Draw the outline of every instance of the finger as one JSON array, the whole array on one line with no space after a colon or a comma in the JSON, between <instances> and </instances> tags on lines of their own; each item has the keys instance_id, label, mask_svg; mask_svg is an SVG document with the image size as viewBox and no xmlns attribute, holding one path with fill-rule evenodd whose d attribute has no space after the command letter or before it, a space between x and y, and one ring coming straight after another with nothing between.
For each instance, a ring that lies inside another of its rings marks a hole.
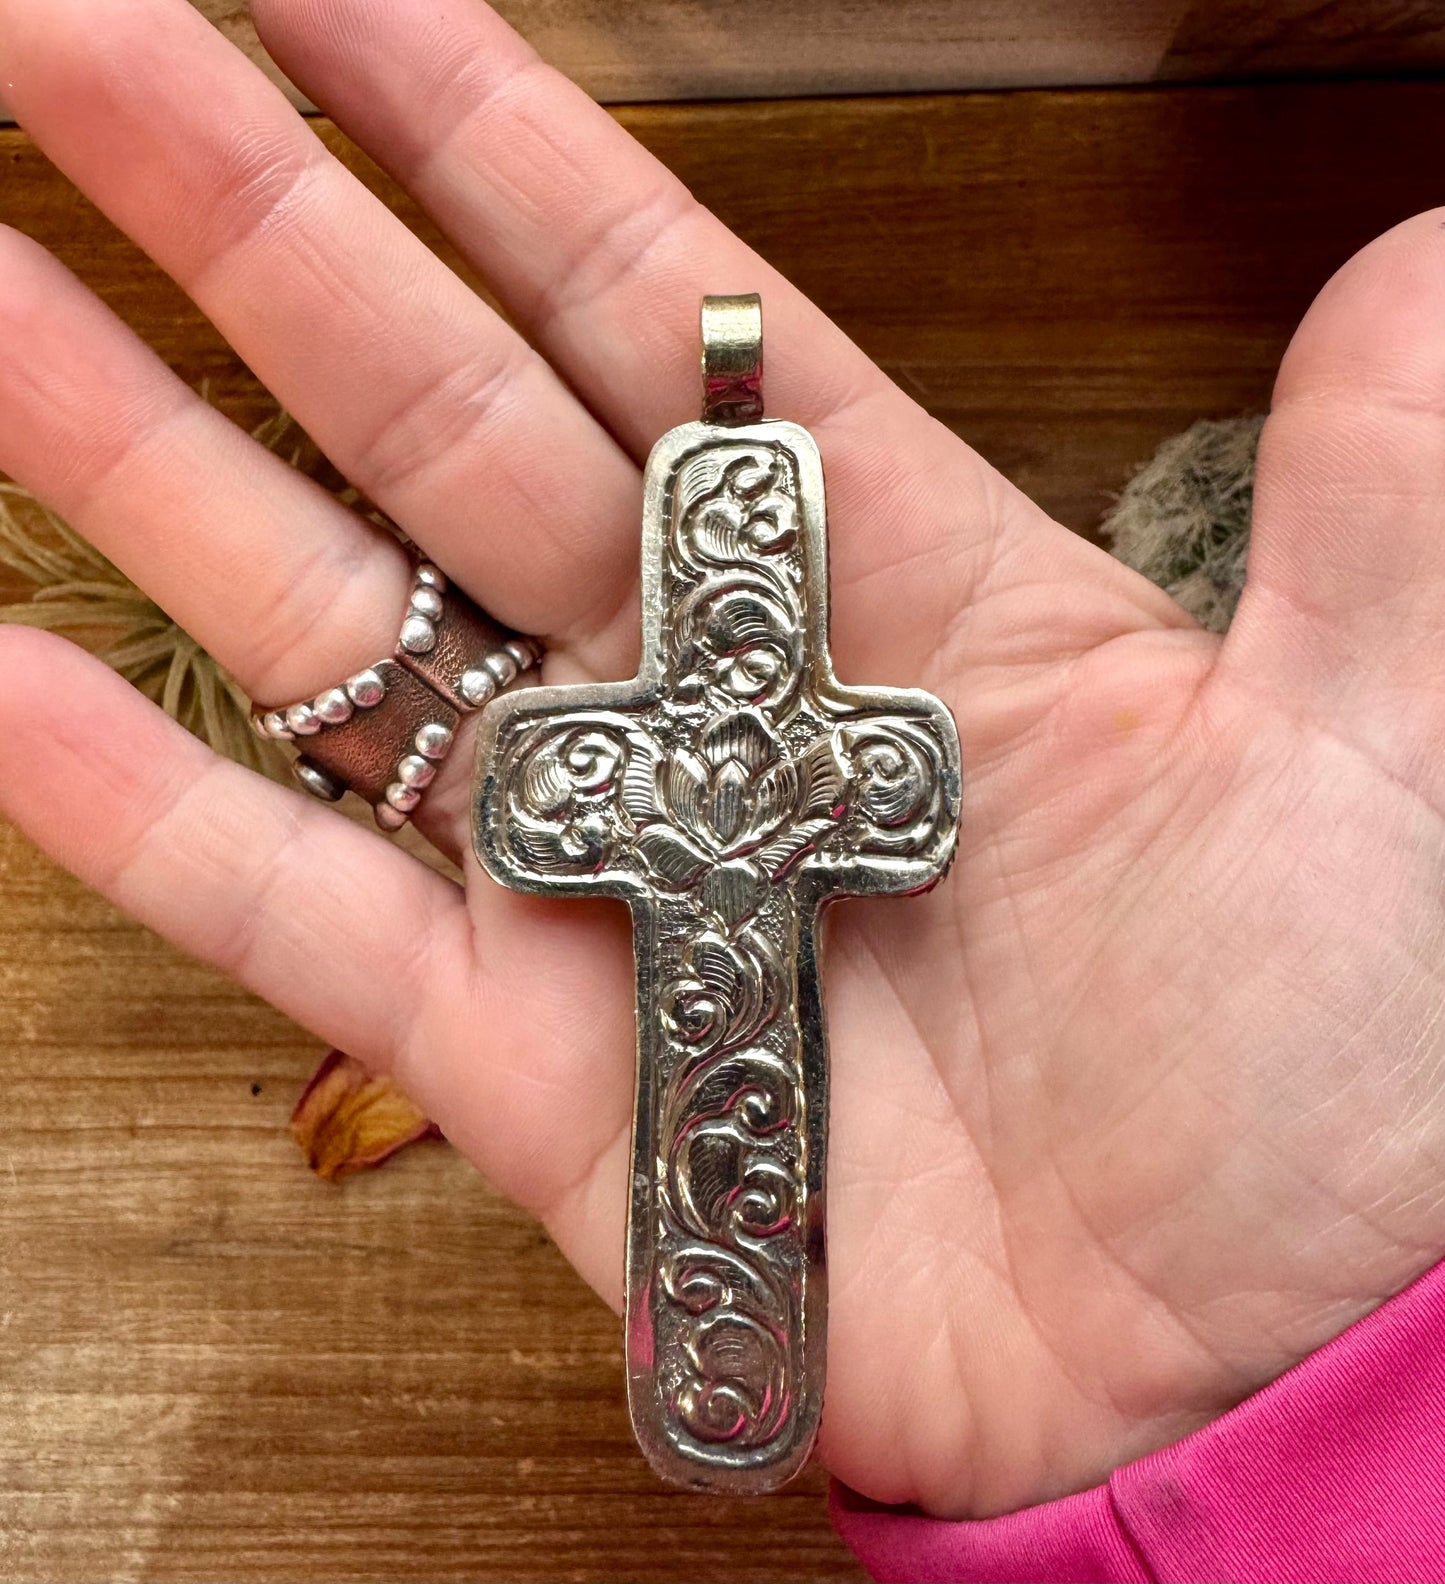
<instances>
[{"instance_id":1,"label":"finger","mask_svg":"<svg viewBox=\"0 0 1445 1584\"><path fill-rule=\"evenodd\" d=\"M314 694L391 650L410 581L406 558L397 544L245 435L173 375L101 302L39 246L15 232L0 227L0 469L42 498L146 592L256 698L280 703Z\"/></svg>"},{"instance_id":2,"label":"finger","mask_svg":"<svg viewBox=\"0 0 1445 1584\"><path fill-rule=\"evenodd\" d=\"M1312 305L1283 362L1260 450L1246 591L1222 656L1232 674L1279 688L1297 709L1327 720L1412 780L1433 766L1445 717L1445 541L1439 526L1445 506L1445 211L1437 210L1410 219L1372 243L1340 270Z\"/></svg>"},{"instance_id":3,"label":"finger","mask_svg":"<svg viewBox=\"0 0 1445 1584\"><path fill-rule=\"evenodd\" d=\"M325 150L267 80L181 0L0 0L0 42L9 104L53 159L183 285L334 461L500 619L525 630L564 636L601 627L628 595L635 567L636 470L545 363Z\"/></svg>"},{"instance_id":4,"label":"finger","mask_svg":"<svg viewBox=\"0 0 1445 1584\"><path fill-rule=\"evenodd\" d=\"M690 196L686 186L569 79L546 65L526 41L481 0L258 0L252 12L265 44L302 87L416 195L481 271L511 311L641 461L661 431L692 416L701 399L696 372L697 308L704 292L762 290L766 307L769 405L805 424L888 385L884 376L823 314Z\"/></svg>"},{"instance_id":5,"label":"finger","mask_svg":"<svg viewBox=\"0 0 1445 1584\"><path fill-rule=\"evenodd\" d=\"M411 588L413 569L394 537L366 522L237 429L181 382L96 298L32 241L0 227L0 468L45 500L159 604L257 700L279 705L314 696L393 652ZM467 805L474 723L467 722L414 817L418 830L454 860L467 842Z\"/></svg>"},{"instance_id":6,"label":"finger","mask_svg":"<svg viewBox=\"0 0 1445 1584\"><path fill-rule=\"evenodd\" d=\"M51 633L0 627L0 812L59 862L150 928L267 998L321 1038L347 1049L364 1062L389 1064L417 1015L427 973L444 974L464 950L470 927L459 889L371 832L212 753L91 656ZM402 959L423 976L421 982L381 969Z\"/></svg>"},{"instance_id":7,"label":"finger","mask_svg":"<svg viewBox=\"0 0 1445 1584\"><path fill-rule=\"evenodd\" d=\"M601 1042L596 1029L628 1027L629 936L622 918L568 906L565 927L581 950L560 952L557 915L487 886L464 902L462 891L377 835L212 754L95 659L48 633L0 627L0 813L65 866L150 928L264 997L323 1040L347 1050L375 1071L389 1071L502 1190L557 1222L583 1272L614 1297L620 1268L622 1180L609 1182L610 1198L594 1184L599 1160L616 1172L630 1108L627 1041Z\"/></svg>"},{"instance_id":8,"label":"finger","mask_svg":"<svg viewBox=\"0 0 1445 1584\"><path fill-rule=\"evenodd\" d=\"M842 674L869 680L912 681L1070 653L1140 625L1178 625L1183 619L1171 603L1101 553L1066 534L892 384L837 327L688 194L682 184L576 87L552 69L481 0L257 0L252 9L268 45L311 95L426 205L533 338L639 461L662 430L697 411L697 305L704 292L760 290L764 298L768 411L809 425L819 440L828 474L834 604L832 635ZM1049 621L1045 635L1029 629L1061 593L1063 618Z\"/></svg>"}]
</instances>

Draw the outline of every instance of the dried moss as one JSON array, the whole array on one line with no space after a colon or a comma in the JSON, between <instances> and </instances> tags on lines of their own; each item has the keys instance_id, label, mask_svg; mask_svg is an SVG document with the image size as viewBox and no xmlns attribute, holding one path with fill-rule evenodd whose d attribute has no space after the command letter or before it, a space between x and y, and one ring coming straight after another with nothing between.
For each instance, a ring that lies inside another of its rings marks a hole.
<instances>
[{"instance_id":1,"label":"dried moss","mask_svg":"<svg viewBox=\"0 0 1445 1584\"><path fill-rule=\"evenodd\" d=\"M1128 483L1102 527L1114 555L1166 590L1207 629L1223 632L1232 618L1244 584L1257 449L1263 417L1250 417L1219 421L1205 419L1165 443Z\"/></svg>"}]
</instances>

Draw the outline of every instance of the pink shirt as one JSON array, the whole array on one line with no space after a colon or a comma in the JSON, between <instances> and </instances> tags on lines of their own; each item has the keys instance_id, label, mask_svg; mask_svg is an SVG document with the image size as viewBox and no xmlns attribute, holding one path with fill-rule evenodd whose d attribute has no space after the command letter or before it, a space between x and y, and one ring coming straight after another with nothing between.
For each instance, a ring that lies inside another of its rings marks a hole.
<instances>
[{"instance_id":1,"label":"pink shirt","mask_svg":"<svg viewBox=\"0 0 1445 1584\"><path fill-rule=\"evenodd\" d=\"M1444 1263L1297 1367L1209 1426L1175 1445L1115 1471L1106 1485L1042 1506L986 1521L946 1522L876 1506L838 1485L834 1488L833 1515L841 1533L876 1580L983 1584L1064 1584L1068 1581L1296 1581L1311 1584L1445 1580L1445 1267Z\"/></svg>"}]
</instances>

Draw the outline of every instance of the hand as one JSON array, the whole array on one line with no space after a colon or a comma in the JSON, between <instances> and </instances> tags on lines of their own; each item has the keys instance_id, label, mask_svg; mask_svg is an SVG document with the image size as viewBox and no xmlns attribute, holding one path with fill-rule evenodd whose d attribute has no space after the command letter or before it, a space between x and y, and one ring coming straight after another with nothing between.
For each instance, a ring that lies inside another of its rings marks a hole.
<instances>
[{"instance_id":1,"label":"hand","mask_svg":"<svg viewBox=\"0 0 1445 1584\"><path fill-rule=\"evenodd\" d=\"M924 900L840 905L826 975L835 1074L831 1175L831 1355L823 1453L837 1475L869 1495L950 1514L994 1512L1077 1488L1219 1413L1380 1302L1445 1251L1445 1115L1440 1098L1445 672L1445 230L1425 215L1375 243L1325 290L1287 356L1262 451L1249 590L1227 642L1203 634L1160 592L1049 520L916 405L478 0L254 0L261 32L290 74L429 207L540 351L534 352L342 170L266 83L180 0L0 0L0 73L13 109L57 162L183 285L342 469L500 620L547 636L549 680L625 677L636 661L640 464L656 436L694 411L696 308L703 291L760 289L767 305L770 411L812 428L829 472L837 670L844 679L927 686L956 712L967 774L960 858L948 883ZM619 1303L634 1033L629 932L620 905L544 904L500 891L466 854L467 744L423 804L426 834L467 866L464 891L359 826L214 757L88 656L42 633L0 629L0 808L32 838L131 913L406 1087L496 1184L535 1212L597 1291ZM408 574L398 549L208 410L48 255L11 233L0 238L0 466L50 500L265 701L313 693L389 647Z\"/></svg>"}]
</instances>

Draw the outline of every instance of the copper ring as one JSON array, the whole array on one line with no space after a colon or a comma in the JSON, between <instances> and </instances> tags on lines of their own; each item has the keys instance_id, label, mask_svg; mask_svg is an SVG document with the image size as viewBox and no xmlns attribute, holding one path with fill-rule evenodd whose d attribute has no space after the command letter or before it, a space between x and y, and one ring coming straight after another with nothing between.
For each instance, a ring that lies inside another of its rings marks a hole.
<instances>
[{"instance_id":1,"label":"copper ring","mask_svg":"<svg viewBox=\"0 0 1445 1584\"><path fill-rule=\"evenodd\" d=\"M393 653L319 695L289 706L253 709L252 726L263 739L306 744L292 767L300 784L315 796L335 803L349 790L371 802L378 825L390 832L404 827L453 745L461 721L541 660L541 645L500 628L435 567L425 561L416 564L407 608Z\"/></svg>"}]
</instances>

